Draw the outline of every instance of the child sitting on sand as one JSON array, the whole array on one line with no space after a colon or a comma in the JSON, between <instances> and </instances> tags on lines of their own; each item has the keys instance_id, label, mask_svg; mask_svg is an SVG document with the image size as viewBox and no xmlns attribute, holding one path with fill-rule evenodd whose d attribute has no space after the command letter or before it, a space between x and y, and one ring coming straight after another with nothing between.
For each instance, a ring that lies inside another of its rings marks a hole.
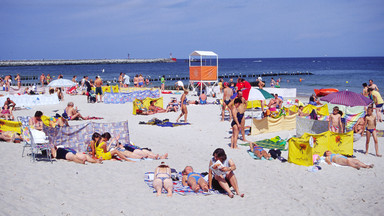
<instances>
[{"instance_id":1,"label":"child sitting on sand","mask_svg":"<svg viewBox=\"0 0 384 216\"><path fill-rule=\"evenodd\" d=\"M370 139L370 138L372 134L375 144L375 148L377 158L383 156L379 154L378 149L378 142L376 128L376 120L375 116L371 115L373 114L373 108L371 107L370 106L367 110L367 115L365 116L365 120L364 125L366 128L366 153L364 154L368 154L368 151Z\"/></svg>"},{"instance_id":2,"label":"child sitting on sand","mask_svg":"<svg viewBox=\"0 0 384 216\"><path fill-rule=\"evenodd\" d=\"M251 143L249 144L251 152L253 152L255 156L256 156L261 159L263 157L268 160L271 156L271 155L264 150L261 146L259 146L255 143Z\"/></svg>"},{"instance_id":3,"label":"child sitting on sand","mask_svg":"<svg viewBox=\"0 0 384 216\"><path fill-rule=\"evenodd\" d=\"M333 112L329 117L328 127L330 131L338 133L342 133L343 130L341 120L341 116L339 112L340 112L338 106L336 106L333 108Z\"/></svg>"}]
</instances>

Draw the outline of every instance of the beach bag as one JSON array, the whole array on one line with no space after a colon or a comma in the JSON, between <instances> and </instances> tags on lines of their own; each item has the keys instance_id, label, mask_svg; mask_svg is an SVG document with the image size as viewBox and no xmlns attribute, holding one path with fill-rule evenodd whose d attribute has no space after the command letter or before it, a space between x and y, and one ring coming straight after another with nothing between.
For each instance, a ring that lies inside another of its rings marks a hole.
<instances>
[{"instance_id":1,"label":"beach bag","mask_svg":"<svg viewBox=\"0 0 384 216\"><path fill-rule=\"evenodd\" d=\"M277 149L272 149L268 152L274 160L275 159L276 159L281 156L281 151Z\"/></svg>"}]
</instances>

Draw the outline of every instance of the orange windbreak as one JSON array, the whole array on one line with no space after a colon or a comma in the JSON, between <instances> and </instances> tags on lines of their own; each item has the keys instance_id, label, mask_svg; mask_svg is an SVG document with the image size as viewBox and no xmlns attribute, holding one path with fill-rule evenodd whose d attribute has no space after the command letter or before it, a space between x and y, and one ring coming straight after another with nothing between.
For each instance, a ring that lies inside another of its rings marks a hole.
<instances>
[{"instance_id":1,"label":"orange windbreak","mask_svg":"<svg viewBox=\"0 0 384 216\"><path fill-rule=\"evenodd\" d=\"M197 81L204 80L209 80L207 81L217 80L217 66L190 66L190 80L199 80Z\"/></svg>"}]
</instances>

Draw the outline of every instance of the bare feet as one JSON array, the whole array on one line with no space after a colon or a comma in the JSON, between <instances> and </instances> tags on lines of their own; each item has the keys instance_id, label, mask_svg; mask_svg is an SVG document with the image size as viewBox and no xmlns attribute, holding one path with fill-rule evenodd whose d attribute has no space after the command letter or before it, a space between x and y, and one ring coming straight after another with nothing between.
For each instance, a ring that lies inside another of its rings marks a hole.
<instances>
[{"instance_id":1,"label":"bare feet","mask_svg":"<svg viewBox=\"0 0 384 216\"><path fill-rule=\"evenodd\" d=\"M245 195L243 194L239 194L239 195L242 199Z\"/></svg>"},{"instance_id":2,"label":"bare feet","mask_svg":"<svg viewBox=\"0 0 384 216\"><path fill-rule=\"evenodd\" d=\"M231 193L227 195L230 197L231 198L235 197L234 196L234 194Z\"/></svg>"},{"instance_id":3,"label":"bare feet","mask_svg":"<svg viewBox=\"0 0 384 216\"><path fill-rule=\"evenodd\" d=\"M369 167L369 168L373 168L374 166L374 164L370 164Z\"/></svg>"},{"instance_id":4,"label":"bare feet","mask_svg":"<svg viewBox=\"0 0 384 216\"><path fill-rule=\"evenodd\" d=\"M165 153L164 155L159 158L161 159L167 159L168 155L168 153Z\"/></svg>"},{"instance_id":5,"label":"bare feet","mask_svg":"<svg viewBox=\"0 0 384 216\"><path fill-rule=\"evenodd\" d=\"M375 155L378 157L382 157L382 155L378 154Z\"/></svg>"}]
</instances>

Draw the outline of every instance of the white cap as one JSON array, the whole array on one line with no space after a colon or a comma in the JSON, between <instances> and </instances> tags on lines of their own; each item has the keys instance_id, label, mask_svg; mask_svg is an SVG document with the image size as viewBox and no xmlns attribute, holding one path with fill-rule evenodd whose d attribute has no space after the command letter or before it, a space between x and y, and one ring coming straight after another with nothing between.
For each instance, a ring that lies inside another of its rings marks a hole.
<instances>
[{"instance_id":1,"label":"white cap","mask_svg":"<svg viewBox=\"0 0 384 216\"><path fill-rule=\"evenodd\" d=\"M258 80L262 81L262 77L258 77Z\"/></svg>"}]
</instances>

